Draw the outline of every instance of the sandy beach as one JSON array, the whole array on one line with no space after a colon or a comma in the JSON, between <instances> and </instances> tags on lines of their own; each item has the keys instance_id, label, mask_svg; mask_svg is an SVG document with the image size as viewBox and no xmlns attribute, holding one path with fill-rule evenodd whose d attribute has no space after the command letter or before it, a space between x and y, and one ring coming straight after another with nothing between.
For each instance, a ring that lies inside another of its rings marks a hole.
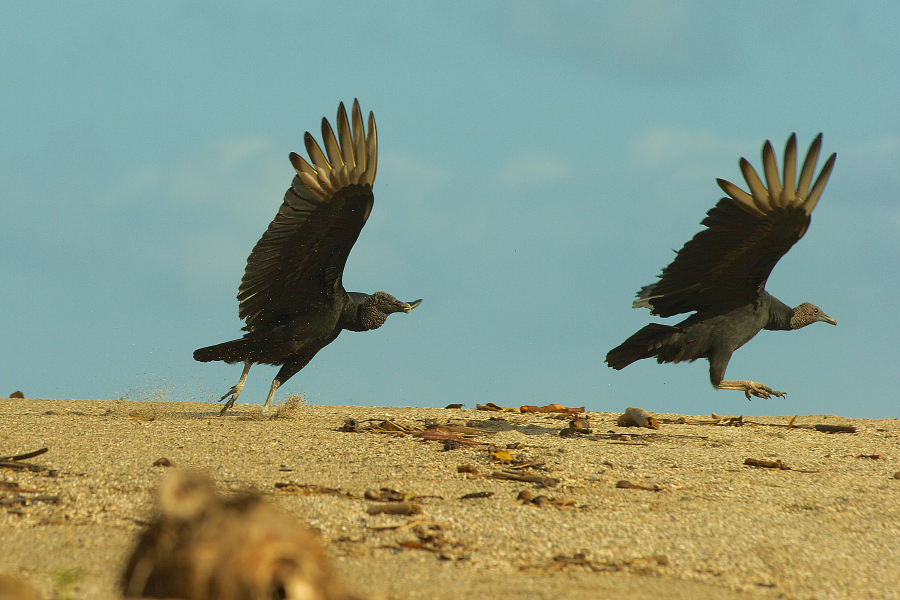
<instances>
[{"instance_id":1,"label":"sandy beach","mask_svg":"<svg viewBox=\"0 0 900 600\"><path fill-rule=\"evenodd\" d=\"M26 579L45 598L117 599L117 581L137 533L153 518L153 490L172 467L153 466L158 459L209 473L221 492L255 489L317 530L346 586L364 597L396 599L529 598L746 598L900 598L900 421L827 416L744 417L741 426L703 416L658 415L660 429L619 427L614 413L588 412L590 433L559 436L571 417L462 409L282 406L277 418L263 419L258 406L238 405L226 417L217 417L219 404L121 401L1 399L0 404L0 455L10 457L48 448L45 453L19 461L41 469L0 468L0 572ZM383 488L393 490L418 507L416 514L370 514L369 507L386 505L364 497ZM427 419L464 428L452 434L463 442L422 439ZM813 425L853 426L855 433L825 433ZM495 473L536 476L530 481L493 477ZM785 404L755 402L747 409L764 410ZM774 468L744 464L748 458L775 463ZM516 500L524 490L544 502Z\"/></svg>"}]
</instances>

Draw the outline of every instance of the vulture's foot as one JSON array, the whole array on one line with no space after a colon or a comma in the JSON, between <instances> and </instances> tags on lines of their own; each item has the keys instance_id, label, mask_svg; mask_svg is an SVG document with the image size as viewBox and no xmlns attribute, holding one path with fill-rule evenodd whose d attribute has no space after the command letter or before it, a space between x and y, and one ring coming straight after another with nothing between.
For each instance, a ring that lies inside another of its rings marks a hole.
<instances>
[{"instance_id":1,"label":"vulture's foot","mask_svg":"<svg viewBox=\"0 0 900 600\"><path fill-rule=\"evenodd\" d=\"M243 386L242 382L235 385L225 394L220 398L219 402L220 402L229 396L232 396L231 403L233 403L241 393Z\"/></svg>"},{"instance_id":2,"label":"vulture's foot","mask_svg":"<svg viewBox=\"0 0 900 600\"><path fill-rule=\"evenodd\" d=\"M231 396L230 400L224 405L220 411L219 416L223 416L227 410L233 406L240 394L242 390L252 363L249 359L245 360L243 372L238 382L225 394L220 398L219 402L220 402L229 396Z\"/></svg>"},{"instance_id":3,"label":"vulture's foot","mask_svg":"<svg viewBox=\"0 0 900 600\"><path fill-rule=\"evenodd\" d=\"M787 393L776 391L759 383L751 381L721 381L716 387L719 389L726 389L743 391L748 400L751 400L751 395L764 399L768 399L772 396L780 397L784 397Z\"/></svg>"},{"instance_id":4,"label":"vulture's foot","mask_svg":"<svg viewBox=\"0 0 900 600\"><path fill-rule=\"evenodd\" d=\"M243 385L242 386L234 385L229 392L222 396L219 403L230 395L231 397L228 401L222 408L220 411L219 416L224 415L226 411L234 405L242 389Z\"/></svg>"}]
</instances>

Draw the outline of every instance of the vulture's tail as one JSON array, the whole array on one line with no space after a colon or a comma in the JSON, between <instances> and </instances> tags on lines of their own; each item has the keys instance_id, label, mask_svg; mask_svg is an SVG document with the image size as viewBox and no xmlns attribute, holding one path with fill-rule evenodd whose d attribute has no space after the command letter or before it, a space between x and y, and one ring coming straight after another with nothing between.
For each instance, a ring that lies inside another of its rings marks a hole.
<instances>
[{"instance_id":1,"label":"vulture's tail","mask_svg":"<svg viewBox=\"0 0 900 600\"><path fill-rule=\"evenodd\" d=\"M620 345L609 352L606 357L607 364L614 369L619 370L638 360L657 356L659 362L667 362L673 360L668 355L667 348L685 332L680 327L657 324L648 324L630 337Z\"/></svg>"},{"instance_id":2,"label":"vulture's tail","mask_svg":"<svg viewBox=\"0 0 900 600\"><path fill-rule=\"evenodd\" d=\"M244 338L198 349L193 354L194 359L201 362L222 361L231 364L244 361L250 349L247 343L247 339Z\"/></svg>"}]
</instances>

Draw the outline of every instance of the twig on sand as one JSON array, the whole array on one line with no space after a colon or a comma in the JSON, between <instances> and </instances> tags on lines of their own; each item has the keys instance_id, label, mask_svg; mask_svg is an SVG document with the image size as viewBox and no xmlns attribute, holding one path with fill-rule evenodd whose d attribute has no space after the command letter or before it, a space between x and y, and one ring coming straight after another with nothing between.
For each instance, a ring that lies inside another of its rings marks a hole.
<instances>
[{"instance_id":1,"label":"twig on sand","mask_svg":"<svg viewBox=\"0 0 900 600\"><path fill-rule=\"evenodd\" d=\"M48 448L45 447L38 450L18 455L0 457L0 461L16 461L29 459L44 454L48 452Z\"/></svg>"},{"instance_id":2,"label":"twig on sand","mask_svg":"<svg viewBox=\"0 0 900 600\"><path fill-rule=\"evenodd\" d=\"M560 481L556 479L548 476L522 474L518 473L513 473L506 471L494 471L491 476L491 478L512 480L524 482L538 483L546 487L555 487Z\"/></svg>"},{"instance_id":3,"label":"twig on sand","mask_svg":"<svg viewBox=\"0 0 900 600\"><path fill-rule=\"evenodd\" d=\"M625 480L621 480L616 483L616 488L621 489L632 489L658 492L663 490L658 484L655 484L651 487L635 484L629 481Z\"/></svg>"},{"instance_id":4,"label":"twig on sand","mask_svg":"<svg viewBox=\"0 0 900 600\"><path fill-rule=\"evenodd\" d=\"M770 461L759 459L747 458L744 462L745 465L752 466L783 470L790 470L791 468L782 462L780 459L775 461Z\"/></svg>"},{"instance_id":5,"label":"twig on sand","mask_svg":"<svg viewBox=\"0 0 900 600\"><path fill-rule=\"evenodd\" d=\"M60 497L57 495L52 495L42 494L44 495L32 496L23 496L19 495L7 498L0 498L0 505L26 504L30 502L46 502L55 504L59 503Z\"/></svg>"},{"instance_id":6,"label":"twig on sand","mask_svg":"<svg viewBox=\"0 0 900 600\"><path fill-rule=\"evenodd\" d=\"M856 433L857 430L856 427L850 426L831 425L823 424L818 424L814 427L816 431L827 433Z\"/></svg>"}]
</instances>

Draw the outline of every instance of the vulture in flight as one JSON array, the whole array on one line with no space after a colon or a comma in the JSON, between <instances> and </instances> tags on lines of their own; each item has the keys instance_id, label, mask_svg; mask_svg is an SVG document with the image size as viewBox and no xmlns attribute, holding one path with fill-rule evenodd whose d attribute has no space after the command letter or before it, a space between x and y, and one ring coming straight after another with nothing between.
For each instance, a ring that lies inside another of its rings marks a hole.
<instances>
[{"instance_id":1,"label":"vulture in flight","mask_svg":"<svg viewBox=\"0 0 900 600\"><path fill-rule=\"evenodd\" d=\"M755 381L723 381L730 356L762 330L795 330L819 321L836 325L836 321L812 304L805 302L792 309L765 291L765 284L775 264L805 234L810 222L810 216L829 178L837 154L832 154L812 184L822 139L820 133L811 145L796 182L797 159L796 136L792 134L785 147L782 183L771 143L767 141L762 150L765 185L746 159L741 158L740 167L749 188L749 194L726 180L716 180L726 194L701 223L706 227L685 244L672 263L663 270L658 281L641 289L632 307L649 307L653 316L668 317L683 313L694 313L678 325L648 324L606 355L609 367L619 370L640 359L655 357L658 363L689 361L705 358L709 361L711 383L716 389L742 390L749 400L752 395L762 398L785 395Z\"/></svg>"},{"instance_id":2,"label":"vulture in flight","mask_svg":"<svg viewBox=\"0 0 900 600\"><path fill-rule=\"evenodd\" d=\"M308 131L304 137L310 164L294 152L289 155L296 174L275 217L250 254L238 292L239 316L245 323L243 338L195 350L193 357L198 361L243 362L244 368L239 380L219 401L231 396L219 414L224 414L239 397L252 364L259 363L281 366L272 383L263 410L268 411L278 388L310 362L316 353L335 339L342 330L367 331L379 328L391 313L407 313L422 301L402 302L382 291L369 294L345 291L342 277L347 258L373 207L372 189L377 167L377 140L374 116L370 111L366 131L359 105L355 99L350 121L342 102L338 109L336 135L326 119L322 120L323 151Z\"/></svg>"}]
</instances>

